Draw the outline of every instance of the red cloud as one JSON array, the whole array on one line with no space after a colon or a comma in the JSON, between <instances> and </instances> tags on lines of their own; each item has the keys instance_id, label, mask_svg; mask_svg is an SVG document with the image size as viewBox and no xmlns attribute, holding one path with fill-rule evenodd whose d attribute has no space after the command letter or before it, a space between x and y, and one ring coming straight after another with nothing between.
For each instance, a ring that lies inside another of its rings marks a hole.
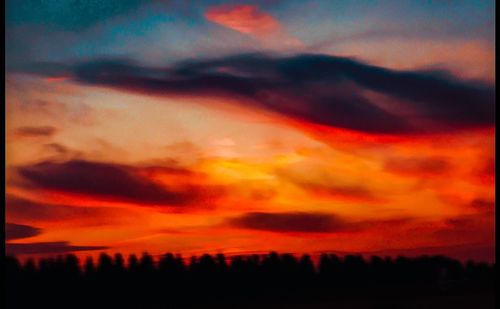
<instances>
[{"instance_id":1,"label":"red cloud","mask_svg":"<svg viewBox=\"0 0 500 309\"><path fill-rule=\"evenodd\" d=\"M293 233L327 233L356 232L368 229L380 229L380 227L388 226L392 227L404 225L414 220L410 218L401 218L374 220L352 221L332 213L318 213L296 212L273 213L255 212L250 212L238 217L229 218L226 222L231 226L239 228L284 233L290 232Z\"/></svg>"},{"instance_id":2,"label":"red cloud","mask_svg":"<svg viewBox=\"0 0 500 309\"><path fill-rule=\"evenodd\" d=\"M250 5L219 5L221 6L210 7L205 13L205 17L210 21L239 32L259 37L278 32L280 28L278 21L270 15L261 11L258 7Z\"/></svg>"},{"instance_id":3,"label":"red cloud","mask_svg":"<svg viewBox=\"0 0 500 309\"><path fill-rule=\"evenodd\" d=\"M385 163L385 169L391 172L406 176L429 176L444 175L452 169L452 165L444 157L411 157L409 158L392 158Z\"/></svg>"},{"instance_id":4,"label":"red cloud","mask_svg":"<svg viewBox=\"0 0 500 309\"><path fill-rule=\"evenodd\" d=\"M45 161L32 165L20 166L18 170L23 179L27 181L26 186L41 189L46 191L92 198L105 201L110 201L134 203L138 205L163 206L182 206L195 203L199 204L203 201L209 201L214 197L219 195L220 188L207 185L196 185L188 184L179 186L174 184L166 186L161 182L148 178L152 173L162 171L168 175L176 175L183 174L190 175L191 172L171 167L139 167L127 165L79 160L71 160L64 162Z\"/></svg>"},{"instance_id":5,"label":"red cloud","mask_svg":"<svg viewBox=\"0 0 500 309\"><path fill-rule=\"evenodd\" d=\"M26 225L22 225L18 224L10 223L7 222L5 225L5 240L7 241L16 239L27 238L35 236L40 234L41 230L38 228Z\"/></svg>"}]
</instances>

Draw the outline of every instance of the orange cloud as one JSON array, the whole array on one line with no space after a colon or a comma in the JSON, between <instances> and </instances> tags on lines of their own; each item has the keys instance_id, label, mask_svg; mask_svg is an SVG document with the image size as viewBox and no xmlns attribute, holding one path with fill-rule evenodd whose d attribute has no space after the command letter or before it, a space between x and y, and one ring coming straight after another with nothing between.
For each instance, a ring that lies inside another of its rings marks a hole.
<instances>
[{"instance_id":1,"label":"orange cloud","mask_svg":"<svg viewBox=\"0 0 500 309\"><path fill-rule=\"evenodd\" d=\"M242 33L258 37L266 36L280 31L280 24L274 17L260 10L258 7L250 5L219 5L221 6L210 7L205 13L205 17L210 21L220 25Z\"/></svg>"},{"instance_id":2,"label":"orange cloud","mask_svg":"<svg viewBox=\"0 0 500 309\"><path fill-rule=\"evenodd\" d=\"M108 96L101 96L100 90L84 87L91 94L85 103L101 113L106 126L79 127L53 121L54 114L63 121L71 119L67 112L54 112L58 106L43 104L37 110L20 108L12 119L9 132L38 123L54 124L58 129L53 139L19 140L7 145L16 160L7 164L15 171L24 170L24 175L10 172L11 181L5 188L18 199L10 197L6 205L7 222L38 227L44 232L30 239L20 239L8 249L27 254L52 254L71 251L81 257L97 255L101 249L107 252L138 253L145 250L153 254L171 251L187 254L206 252L266 252L271 250L308 253L329 250L356 252L406 252L420 254L445 246L460 246L467 258L485 259L491 256L475 250L492 247L494 195L494 127L427 134L372 133L325 125L252 105L231 105L231 94L218 99L178 101L178 108L191 108L191 103L214 102L235 108L219 110L219 105L198 106L204 113L181 113L182 127L192 127L188 134L166 125L173 104L157 104L165 97L139 96L128 102L130 96L107 90ZM334 222L311 216L289 216L297 213L333 213L347 220L341 231L318 233L310 230L334 230ZM76 135L95 134L115 148L103 155L95 155L91 138L79 139ZM164 200L169 194L188 198L178 207L154 207L157 199ZM123 103L122 118L107 116L105 102L112 106ZM69 97L51 97L58 91L50 89L50 97L39 96L45 102L71 101ZM235 158L212 152L213 148L235 150ZM261 229L248 228L267 224L256 219L278 218ZM138 189L149 193L145 200L137 196ZM281 229L284 221L292 231L272 232ZM85 161L82 168L75 167L75 161ZM235 225L225 224L232 218L238 218ZM40 149L52 151L47 159ZM75 177L63 182L62 178L75 173ZM16 176L32 184L18 183ZM139 122L131 121L135 115L141 115ZM114 155L121 152L121 146L127 155ZM350 231L353 224L362 228ZM443 250L454 256L461 254ZM118 190L112 186L122 184Z\"/></svg>"}]
</instances>

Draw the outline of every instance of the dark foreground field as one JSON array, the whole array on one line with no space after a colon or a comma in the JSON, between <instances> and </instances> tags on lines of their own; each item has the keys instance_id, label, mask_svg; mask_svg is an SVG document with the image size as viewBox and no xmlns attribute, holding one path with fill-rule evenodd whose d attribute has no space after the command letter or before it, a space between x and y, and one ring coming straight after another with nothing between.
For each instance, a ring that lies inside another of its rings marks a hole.
<instances>
[{"instance_id":1,"label":"dark foreground field","mask_svg":"<svg viewBox=\"0 0 500 309\"><path fill-rule=\"evenodd\" d=\"M205 255L186 262L179 256L167 254L158 261L146 254L139 258L132 256L126 262L121 255L110 256L102 254L96 264L91 259L81 262L73 255L23 263L12 257L6 257L7 308L265 308L315 308L372 308L494 308L494 265L469 262L464 265L455 260L440 256L396 259L373 257L368 261L359 256L347 256L342 259L334 255L322 255L317 266L307 255L297 258L291 255L271 253L267 255L244 256L227 259L222 255L213 256Z\"/></svg>"}]
</instances>

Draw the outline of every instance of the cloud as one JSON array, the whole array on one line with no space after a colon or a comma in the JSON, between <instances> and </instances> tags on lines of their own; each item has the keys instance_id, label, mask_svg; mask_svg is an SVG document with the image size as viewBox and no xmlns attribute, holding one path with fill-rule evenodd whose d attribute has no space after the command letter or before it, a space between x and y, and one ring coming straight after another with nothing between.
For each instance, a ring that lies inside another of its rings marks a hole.
<instances>
[{"instance_id":1,"label":"cloud","mask_svg":"<svg viewBox=\"0 0 500 309\"><path fill-rule=\"evenodd\" d=\"M23 225L11 223L6 223L5 226L5 240L7 241L17 239L27 238L35 236L41 234L41 229L34 227L26 225Z\"/></svg>"},{"instance_id":2,"label":"cloud","mask_svg":"<svg viewBox=\"0 0 500 309\"><path fill-rule=\"evenodd\" d=\"M203 195L201 187L194 186L178 189L168 188L144 175L153 170L147 168L143 169L127 165L79 160L72 160L61 163L47 161L32 165L22 166L17 169L22 178L28 181L27 186L31 185L42 189L72 194L83 195L98 199L149 205L179 206L188 204L199 200Z\"/></svg>"},{"instance_id":3,"label":"cloud","mask_svg":"<svg viewBox=\"0 0 500 309\"><path fill-rule=\"evenodd\" d=\"M486 244L490 244L494 243L495 235L495 217L493 211L482 211L481 213L469 215L461 215L445 219L443 227L435 229L432 234L433 238L444 243L456 243L473 242Z\"/></svg>"},{"instance_id":4,"label":"cloud","mask_svg":"<svg viewBox=\"0 0 500 309\"><path fill-rule=\"evenodd\" d=\"M403 175L414 176L420 176L418 175L428 176L439 175L444 174L451 170L452 166L451 165L446 158L437 156L435 157L422 157L400 158L392 158L386 161L384 167L387 171Z\"/></svg>"},{"instance_id":5,"label":"cloud","mask_svg":"<svg viewBox=\"0 0 500 309\"><path fill-rule=\"evenodd\" d=\"M485 199L481 198L477 198L473 200L468 204L471 206L471 207L482 212L491 212L494 210L495 206L495 200Z\"/></svg>"},{"instance_id":6,"label":"cloud","mask_svg":"<svg viewBox=\"0 0 500 309\"><path fill-rule=\"evenodd\" d=\"M340 232L350 230L352 230L353 226L342 219L336 216L328 214L318 213L288 212L290 213L273 213L251 212L240 217L229 219L230 225L241 228L279 232L292 232L315 233L323 233Z\"/></svg>"},{"instance_id":7,"label":"cloud","mask_svg":"<svg viewBox=\"0 0 500 309\"><path fill-rule=\"evenodd\" d=\"M56 157L60 158L65 157L77 158L82 156L82 152L71 149L64 145L57 143L51 143L43 145L45 150L52 154Z\"/></svg>"},{"instance_id":8,"label":"cloud","mask_svg":"<svg viewBox=\"0 0 500 309\"><path fill-rule=\"evenodd\" d=\"M48 204L30 200L9 194L6 194L5 199L5 214L7 219L37 221L65 222L70 221L75 225L75 220L80 224L84 219L88 219L88 224L95 225L113 222L114 215L116 214L112 208L110 209L102 207L88 207L72 206L53 204Z\"/></svg>"},{"instance_id":9,"label":"cloud","mask_svg":"<svg viewBox=\"0 0 500 309\"><path fill-rule=\"evenodd\" d=\"M262 11L258 7L251 5L216 5L208 8L205 13L206 19L220 25L242 33L258 37L267 36L277 32L280 30L280 26L277 20L270 15Z\"/></svg>"},{"instance_id":10,"label":"cloud","mask_svg":"<svg viewBox=\"0 0 500 309\"><path fill-rule=\"evenodd\" d=\"M480 127L490 127L494 125L494 86L485 83L460 80L449 74L425 71L399 71L371 65L350 58L312 54L278 57L261 54L242 54L218 59L184 61L167 68L144 67L127 61L105 59L80 63L71 67L70 72L73 79L81 83L103 86L150 95L169 96L208 96L235 99L240 104L277 113L293 120L318 125L378 134L407 134L441 132ZM41 68L37 74L46 74Z\"/></svg>"},{"instance_id":11,"label":"cloud","mask_svg":"<svg viewBox=\"0 0 500 309\"><path fill-rule=\"evenodd\" d=\"M7 243L5 246L7 256L8 255L36 254L45 254L66 253L78 251L84 251L103 250L108 249L108 247L102 246L79 246L71 245L67 242L38 242L34 243L18 243L15 244L11 243Z\"/></svg>"},{"instance_id":12,"label":"cloud","mask_svg":"<svg viewBox=\"0 0 500 309\"><path fill-rule=\"evenodd\" d=\"M483 184L494 184L495 182L495 173L496 175L495 166L495 158L486 158L476 172L477 173L475 176L478 181Z\"/></svg>"},{"instance_id":13,"label":"cloud","mask_svg":"<svg viewBox=\"0 0 500 309\"><path fill-rule=\"evenodd\" d=\"M341 198L357 200L368 201L381 201L382 199L376 196L372 191L367 188L360 185L337 185L331 184L327 185L303 182L296 182L300 187L314 194L321 196L325 196L335 198Z\"/></svg>"},{"instance_id":14,"label":"cloud","mask_svg":"<svg viewBox=\"0 0 500 309\"><path fill-rule=\"evenodd\" d=\"M238 217L228 219L226 222L231 226L239 228L277 232L319 233L355 232L382 226L398 226L413 221L408 218L382 219L378 220L351 221L335 214L323 213L291 212L277 213L251 212Z\"/></svg>"},{"instance_id":15,"label":"cloud","mask_svg":"<svg viewBox=\"0 0 500 309\"><path fill-rule=\"evenodd\" d=\"M287 181L301 188L316 197L321 197L368 202L378 202L385 201L369 188L359 183L346 183L329 175L324 173L324 170L318 170L312 167L310 167L304 171L282 168L277 170L276 173L282 180Z\"/></svg>"},{"instance_id":16,"label":"cloud","mask_svg":"<svg viewBox=\"0 0 500 309\"><path fill-rule=\"evenodd\" d=\"M15 130L15 132L16 136L23 137L48 137L52 136L57 132L57 128L56 128L52 126L23 126L25 127L20 127Z\"/></svg>"}]
</instances>

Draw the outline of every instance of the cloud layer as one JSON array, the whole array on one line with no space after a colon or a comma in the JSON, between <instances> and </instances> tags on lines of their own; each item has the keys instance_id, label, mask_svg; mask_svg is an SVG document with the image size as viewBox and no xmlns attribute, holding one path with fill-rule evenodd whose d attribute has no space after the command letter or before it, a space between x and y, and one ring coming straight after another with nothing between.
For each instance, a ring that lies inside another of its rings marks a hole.
<instances>
[{"instance_id":1,"label":"cloud layer","mask_svg":"<svg viewBox=\"0 0 500 309\"><path fill-rule=\"evenodd\" d=\"M460 80L445 72L398 71L372 65L348 58L324 55L306 54L278 57L262 54L244 54L224 58L184 61L167 68L144 67L127 61L101 60L80 63L70 67L68 73L78 82L115 88L127 91L166 96L208 96L233 99L245 105L278 113L290 118L315 124L348 129L369 133L401 134L435 132L478 127L491 127L494 123L494 103L495 93L493 85ZM46 65L37 72L50 75L60 65Z\"/></svg>"},{"instance_id":2,"label":"cloud layer","mask_svg":"<svg viewBox=\"0 0 500 309\"><path fill-rule=\"evenodd\" d=\"M80 251L103 250L108 248L104 246L81 246L71 245L67 242L38 242L34 243L6 244L6 253L9 255L34 254L52 254L73 252Z\"/></svg>"},{"instance_id":3,"label":"cloud layer","mask_svg":"<svg viewBox=\"0 0 500 309\"><path fill-rule=\"evenodd\" d=\"M41 233L41 229L34 227L26 225L17 224L11 223L6 223L5 226L5 240L7 241L16 239L27 238L35 236L40 234Z\"/></svg>"},{"instance_id":4,"label":"cloud layer","mask_svg":"<svg viewBox=\"0 0 500 309\"><path fill-rule=\"evenodd\" d=\"M391 172L406 175L412 176L419 175L429 176L445 174L451 170L453 166L449 163L447 159L442 157L410 157L408 158L392 158L385 162L385 169Z\"/></svg>"},{"instance_id":5,"label":"cloud layer","mask_svg":"<svg viewBox=\"0 0 500 309\"><path fill-rule=\"evenodd\" d=\"M259 37L260 36L265 36L273 33L279 31L280 27L278 21L268 14L261 11L258 7L250 5L222 5L210 7L205 13L205 17L210 21L239 32Z\"/></svg>"},{"instance_id":6,"label":"cloud layer","mask_svg":"<svg viewBox=\"0 0 500 309\"><path fill-rule=\"evenodd\" d=\"M187 204L197 200L200 196L199 188L194 187L187 190L174 190L166 187L142 174L140 169L132 166L118 164L77 160L73 160L61 163L47 161L32 165L19 167L18 172L30 185L46 190L72 194L83 195L94 198L122 202L127 202L145 205L159 205L178 206ZM146 168L143 172L151 169Z\"/></svg>"},{"instance_id":7,"label":"cloud layer","mask_svg":"<svg viewBox=\"0 0 500 309\"><path fill-rule=\"evenodd\" d=\"M276 213L254 212L250 212L237 217L230 218L226 221L230 226L239 228L284 233L327 233L356 232L383 227L394 227L404 225L415 221L414 219L401 217L402 218L365 220L353 220L333 213L311 212L282 212Z\"/></svg>"},{"instance_id":8,"label":"cloud layer","mask_svg":"<svg viewBox=\"0 0 500 309\"><path fill-rule=\"evenodd\" d=\"M228 221L230 225L241 228L279 232L291 232L314 233L327 233L349 231L359 228L357 224L350 223L339 217L331 214L295 212L281 213L274 213L252 212L236 218L233 218Z\"/></svg>"},{"instance_id":9,"label":"cloud layer","mask_svg":"<svg viewBox=\"0 0 500 309\"><path fill-rule=\"evenodd\" d=\"M74 220L79 221L86 220L90 224L94 224L94 225L113 222L113 214L116 215L116 211L102 207L98 207L72 206L56 204L48 204L30 200L9 194L6 194L5 201L5 208L7 220L16 220L27 221L64 222L71 221L74 226Z\"/></svg>"},{"instance_id":10,"label":"cloud layer","mask_svg":"<svg viewBox=\"0 0 500 309\"><path fill-rule=\"evenodd\" d=\"M25 127L20 127L15 130L15 134L20 137L49 137L53 135L57 132L57 128L50 126L23 126Z\"/></svg>"}]
</instances>

